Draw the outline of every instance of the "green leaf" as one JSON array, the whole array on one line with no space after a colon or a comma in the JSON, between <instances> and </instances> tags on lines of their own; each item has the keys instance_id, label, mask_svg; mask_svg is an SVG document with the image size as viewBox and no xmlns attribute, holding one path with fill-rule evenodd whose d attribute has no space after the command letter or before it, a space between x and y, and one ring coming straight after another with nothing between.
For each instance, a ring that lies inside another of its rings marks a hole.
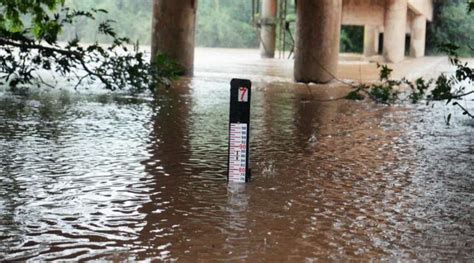
<instances>
[{"instance_id":1,"label":"green leaf","mask_svg":"<svg viewBox=\"0 0 474 263\"><path fill-rule=\"evenodd\" d=\"M359 90L355 90L348 93L345 98L349 100L364 100L365 98L362 94L361 95Z\"/></svg>"}]
</instances>

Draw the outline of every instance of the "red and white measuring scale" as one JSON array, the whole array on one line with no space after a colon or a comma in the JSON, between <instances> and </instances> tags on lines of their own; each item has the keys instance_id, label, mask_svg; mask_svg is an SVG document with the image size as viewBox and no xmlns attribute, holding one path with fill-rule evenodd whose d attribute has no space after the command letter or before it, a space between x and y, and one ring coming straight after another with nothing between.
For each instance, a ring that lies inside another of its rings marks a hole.
<instances>
[{"instance_id":1,"label":"red and white measuring scale","mask_svg":"<svg viewBox=\"0 0 474 263\"><path fill-rule=\"evenodd\" d=\"M247 157L247 139L248 135L247 128L247 124L241 123L230 123L230 137L229 160L229 182L239 182L246 183Z\"/></svg>"},{"instance_id":2,"label":"red and white measuring scale","mask_svg":"<svg viewBox=\"0 0 474 263\"><path fill-rule=\"evenodd\" d=\"M244 183L250 181L249 156L249 136L250 114L251 86L250 80L236 79L231 80L231 95L229 121L229 145L228 168L228 183Z\"/></svg>"}]
</instances>

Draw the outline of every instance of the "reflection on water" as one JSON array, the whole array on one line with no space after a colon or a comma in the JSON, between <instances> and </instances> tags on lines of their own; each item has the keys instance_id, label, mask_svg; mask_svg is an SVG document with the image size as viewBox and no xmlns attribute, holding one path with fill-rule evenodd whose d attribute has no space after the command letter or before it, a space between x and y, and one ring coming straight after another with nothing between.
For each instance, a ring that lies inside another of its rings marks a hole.
<instances>
[{"instance_id":1,"label":"reflection on water","mask_svg":"<svg viewBox=\"0 0 474 263\"><path fill-rule=\"evenodd\" d=\"M454 127L443 126L443 112L429 112L418 108L389 107L347 101L323 102L311 101L306 88L294 84L257 82L252 108L251 160L253 165L253 181L246 185L227 186L225 179L227 161L228 79L211 80L205 76L183 81L174 89L163 93L157 101L124 97L111 98L60 93L26 96L3 95L0 102L0 260L82 260L93 259L122 260L157 259L245 261L287 261L389 259L469 259L474 248L473 188L474 150L472 127L459 116L453 117Z\"/></svg>"}]
</instances>

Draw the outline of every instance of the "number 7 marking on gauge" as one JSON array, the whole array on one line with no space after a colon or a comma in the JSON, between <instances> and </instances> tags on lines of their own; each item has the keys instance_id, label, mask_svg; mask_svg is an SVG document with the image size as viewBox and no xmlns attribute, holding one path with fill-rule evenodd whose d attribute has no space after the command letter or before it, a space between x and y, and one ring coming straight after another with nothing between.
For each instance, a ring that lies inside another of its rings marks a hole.
<instances>
[{"instance_id":1,"label":"number 7 marking on gauge","mask_svg":"<svg viewBox=\"0 0 474 263\"><path fill-rule=\"evenodd\" d=\"M241 102L248 102L248 92L247 94L248 89L244 87L240 87L242 88L239 88L239 96L238 101Z\"/></svg>"}]
</instances>

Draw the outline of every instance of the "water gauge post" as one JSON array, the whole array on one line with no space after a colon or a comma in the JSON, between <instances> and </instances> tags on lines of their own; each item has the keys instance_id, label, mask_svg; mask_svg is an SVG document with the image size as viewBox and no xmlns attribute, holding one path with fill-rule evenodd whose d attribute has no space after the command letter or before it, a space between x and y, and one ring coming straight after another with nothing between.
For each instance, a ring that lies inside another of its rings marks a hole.
<instances>
[{"instance_id":1,"label":"water gauge post","mask_svg":"<svg viewBox=\"0 0 474 263\"><path fill-rule=\"evenodd\" d=\"M233 79L231 82L231 86L229 126L229 137L228 160L228 171L227 178L229 183L245 183L250 181L251 172L250 171L249 163L250 115L251 89L251 81L242 79Z\"/></svg>"}]
</instances>

